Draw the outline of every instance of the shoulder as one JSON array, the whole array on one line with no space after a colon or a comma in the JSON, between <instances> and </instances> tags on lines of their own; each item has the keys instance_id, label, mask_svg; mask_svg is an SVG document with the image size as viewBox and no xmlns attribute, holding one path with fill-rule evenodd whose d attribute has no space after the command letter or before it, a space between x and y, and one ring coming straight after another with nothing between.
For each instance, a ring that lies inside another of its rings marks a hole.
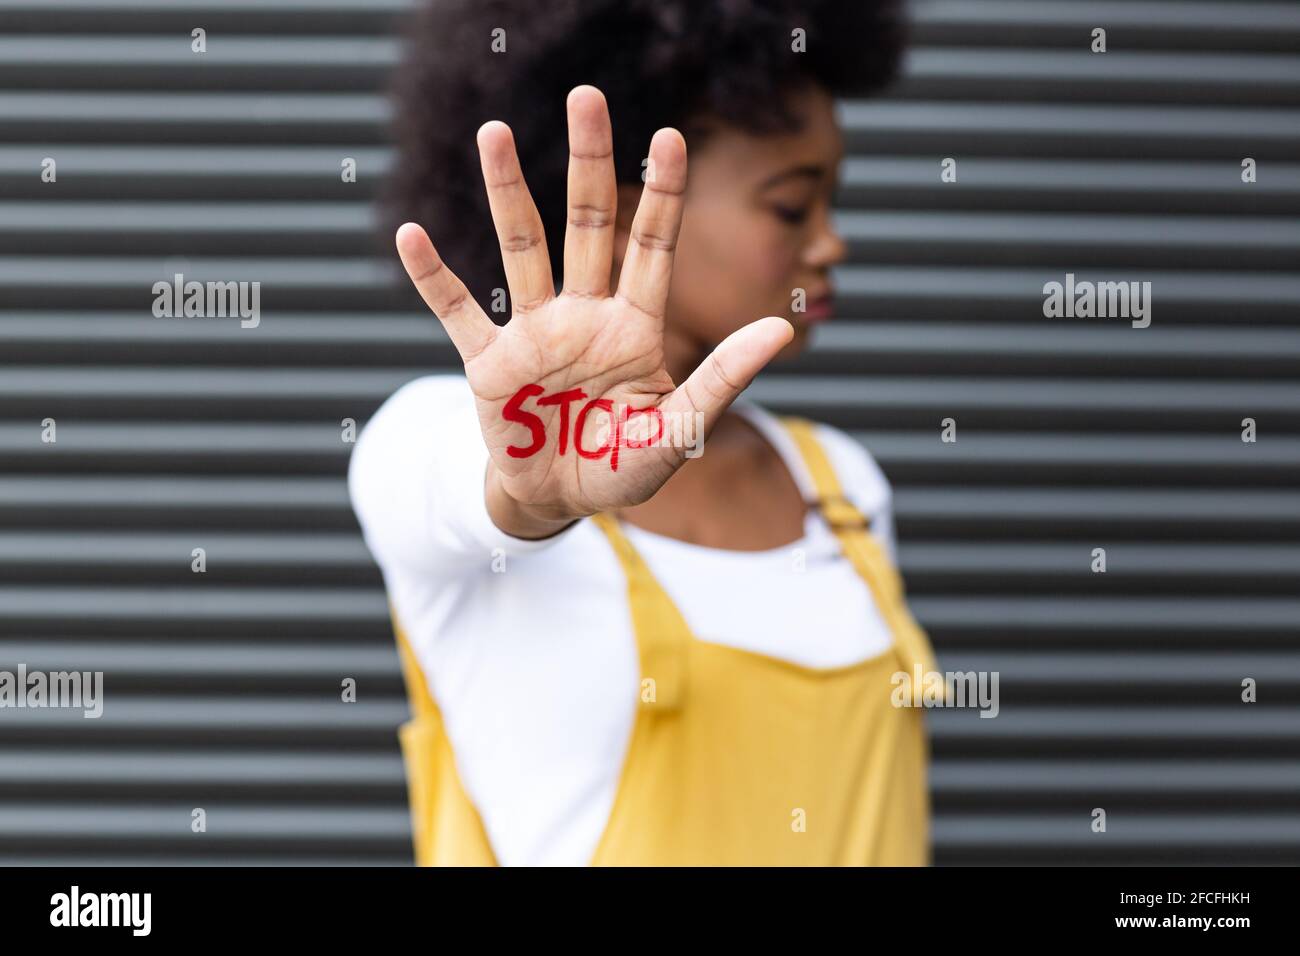
<instances>
[{"instance_id":1,"label":"shoulder","mask_svg":"<svg viewBox=\"0 0 1300 956\"><path fill-rule=\"evenodd\" d=\"M853 435L837 427L813 421L814 434L826 455L844 494L858 509L872 517L888 511L892 503L892 491L887 479L871 452ZM741 399L734 407L757 425L782 452L789 467L795 471L806 493L811 493L810 480L798 449L784 427L782 418L751 401Z\"/></svg>"},{"instance_id":2,"label":"shoulder","mask_svg":"<svg viewBox=\"0 0 1300 956\"><path fill-rule=\"evenodd\" d=\"M415 414L425 415L432 413L443 415L455 409L473 405L473 395L463 375L445 373L423 376L406 383L400 387L381 404L371 421L380 417L398 417Z\"/></svg>"},{"instance_id":3,"label":"shoulder","mask_svg":"<svg viewBox=\"0 0 1300 956\"><path fill-rule=\"evenodd\" d=\"M828 424L817 422L815 426L816 435L830 460L845 495L858 508L871 516L891 508L892 490L888 480L873 455L865 445L846 431Z\"/></svg>"},{"instance_id":4,"label":"shoulder","mask_svg":"<svg viewBox=\"0 0 1300 956\"><path fill-rule=\"evenodd\" d=\"M406 432L409 439L409 429L417 428L423 433L473 416L473 395L464 377L456 374L439 374L420 377L401 386L384 401L367 423L358 442L358 452L363 444L378 444L376 438Z\"/></svg>"},{"instance_id":5,"label":"shoulder","mask_svg":"<svg viewBox=\"0 0 1300 956\"><path fill-rule=\"evenodd\" d=\"M430 465L438 460L437 450L456 446L463 441L471 441L479 437L472 393L463 375L439 374L420 377L404 384L388 397L368 420L357 439L349 465L349 485L354 498L382 496L398 474L426 474Z\"/></svg>"}]
</instances>

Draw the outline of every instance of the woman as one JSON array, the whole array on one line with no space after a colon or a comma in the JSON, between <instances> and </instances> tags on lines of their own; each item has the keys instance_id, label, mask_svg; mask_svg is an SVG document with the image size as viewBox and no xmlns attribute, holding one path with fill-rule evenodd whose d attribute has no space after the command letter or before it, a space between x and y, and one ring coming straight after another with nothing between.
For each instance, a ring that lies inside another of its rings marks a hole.
<instances>
[{"instance_id":1,"label":"woman","mask_svg":"<svg viewBox=\"0 0 1300 956\"><path fill-rule=\"evenodd\" d=\"M927 746L920 709L893 706L894 674L933 667L928 642L907 611L892 557L889 486L867 451L836 428L777 417L737 396L770 360L796 355L830 309L830 271L846 251L831 222L831 202L843 149L832 100L875 91L893 72L900 41L892 5L796 2L603 2L555 6L434 3L424 14L402 87L396 208L428 224L440 248L413 222L396 231L400 260L463 359L466 375L433 375L403 386L373 417L356 446L349 479L355 508L387 585L414 717L401 728L419 864L920 864L928 861ZM508 287L512 315L503 326L488 318ZM475 132L482 191L464 144ZM557 125L568 128L567 174ZM692 423L702 422L707 444L692 440Z\"/></svg>"}]
</instances>

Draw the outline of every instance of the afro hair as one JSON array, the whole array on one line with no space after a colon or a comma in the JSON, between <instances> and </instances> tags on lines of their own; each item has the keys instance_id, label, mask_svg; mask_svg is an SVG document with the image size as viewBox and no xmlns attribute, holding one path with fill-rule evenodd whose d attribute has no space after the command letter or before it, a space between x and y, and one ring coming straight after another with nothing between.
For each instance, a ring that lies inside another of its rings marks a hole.
<instances>
[{"instance_id":1,"label":"afro hair","mask_svg":"<svg viewBox=\"0 0 1300 956\"><path fill-rule=\"evenodd\" d=\"M729 125L757 135L798 129L799 118L787 109L789 94L812 84L839 98L868 96L886 86L896 74L903 44L904 25L900 5L892 0L425 0L408 21L405 58L394 79L396 159L383 196L384 224L391 229L408 219L424 225L443 256L486 310L494 289L505 286L498 245L483 187L475 135L479 126L490 119L504 120L512 129L524 174L540 213L556 275L562 259L567 160L565 103L569 90L583 83L597 86L606 96L614 130L615 167L620 183L640 183L643 159L654 131L666 125L681 129L691 148L698 148L710 122Z\"/></svg>"}]
</instances>

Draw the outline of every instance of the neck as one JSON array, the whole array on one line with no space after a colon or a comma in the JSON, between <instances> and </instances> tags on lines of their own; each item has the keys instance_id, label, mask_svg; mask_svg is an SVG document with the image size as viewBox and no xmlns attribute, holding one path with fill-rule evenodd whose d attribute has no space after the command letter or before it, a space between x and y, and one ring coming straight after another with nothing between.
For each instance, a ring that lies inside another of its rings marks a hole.
<instances>
[{"instance_id":1,"label":"neck","mask_svg":"<svg viewBox=\"0 0 1300 956\"><path fill-rule=\"evenodd\" d=\"M665 366L675 385L680 386L707 357L708 351L704 345L686 333L666 325L663 345Z\"/></svg>"}]
</instances>

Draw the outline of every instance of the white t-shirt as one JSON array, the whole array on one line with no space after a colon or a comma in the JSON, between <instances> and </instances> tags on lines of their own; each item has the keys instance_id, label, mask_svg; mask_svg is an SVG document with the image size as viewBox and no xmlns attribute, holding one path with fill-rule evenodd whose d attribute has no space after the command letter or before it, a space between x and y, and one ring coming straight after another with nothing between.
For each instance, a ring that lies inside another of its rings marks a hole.
<instances>
[{"instance_id":1,"label":"white t-shirt","mask_svg":"<svg viewBox=\"0 0 1300 956\"><path fill-rule=\"evenodd\" d=\"M584 520L541 542L519 539L498 530L487 513L483 488L487 456L469 386L461 375L435 375L409 382L390 397L364 428L353 453L349 476L350 495L368 545L384 574L388 594L444 720L464 788L479 813L497 859L502 865L578 865L588 863L606 826L631 733L640 677L623 571L601 530ZM626 532L697 638L814 667L839 667L882 654L893 641L866 587L819 516L810 511L800 541L757 553L696 546L625 525ZM866 515L893 560L890 485L862 445L830 425L816 430L848 498ZM784 459L808 500L814 497L811 480L792 441L774 416L743 399L732 406L762 431Z\"/></svg>"}]
</instances>

